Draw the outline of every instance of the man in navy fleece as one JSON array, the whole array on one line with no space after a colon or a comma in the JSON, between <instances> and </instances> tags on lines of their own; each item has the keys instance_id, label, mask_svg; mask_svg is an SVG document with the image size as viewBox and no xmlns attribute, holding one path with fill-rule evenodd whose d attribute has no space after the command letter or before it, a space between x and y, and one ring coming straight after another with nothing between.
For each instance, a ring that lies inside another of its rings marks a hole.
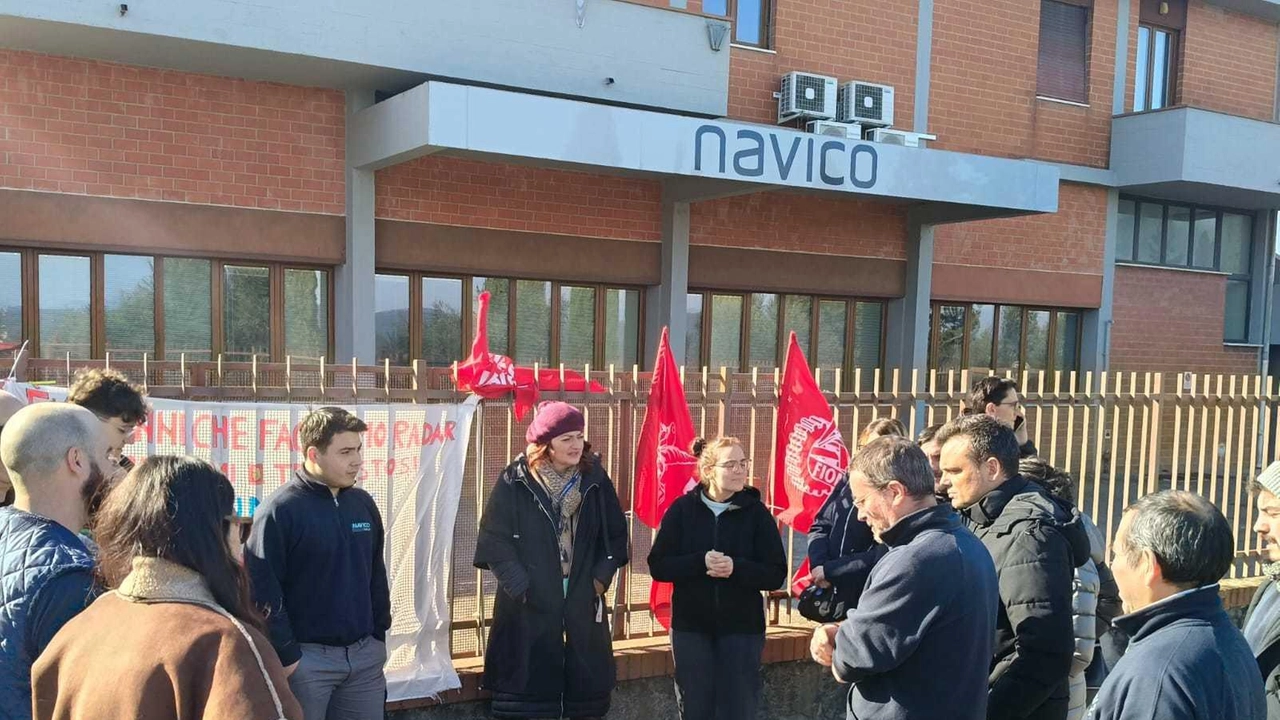
<instances>
[{"instance_id":1,"label":"man in navy fleece","mask_svg":"<svg viewBox=\"0 0 1280 720\"><path fill-rule=\"evenodd\" d=\"M1114 619L1114 625L1130 637L1128 649L1103 684L1087 716L1091 720L1266 720L1266 709L1262 679L1250 647L1223 610L1217 583L1233 563L1234 543L1230 526L1220 511L1206 499L1187 491L1167 491L1145 496L1125 511L1114 541L1113 571L1127 614Z\"/></svg>"},{"instance_id":2,"label":"man in navy fleece","mask_svg":"<svg viewBox=\"0 0 1280 720\"><path fill-rule=\"evenodd\" d=\"M815 661L830 667L838 681L852 684L848 697L848 718L862 720L982 720L986 717L988 670L993 649L999 601L995 566L985 546L965 527L950 506L936 502L933 472L925 453L904 437L883 437L866 445L854 458L850 468L850 488L858 515L889 550L871 571L860 603L841 624L818 627L810 645Z\"/></svg>"}]
</instances>

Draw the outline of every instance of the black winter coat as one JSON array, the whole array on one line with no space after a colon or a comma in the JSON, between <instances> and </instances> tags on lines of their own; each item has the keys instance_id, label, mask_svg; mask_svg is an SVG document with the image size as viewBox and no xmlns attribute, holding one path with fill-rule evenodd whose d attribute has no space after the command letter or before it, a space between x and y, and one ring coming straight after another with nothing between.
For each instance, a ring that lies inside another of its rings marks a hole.
<instances>
[{"instance_id":1,"label":"black winter coat","mask_svg":"<svg viewBox=\"0 0 1280 720\"><path fill-rule=\"evenodd\" d=\"M1068 679L1074 652L1073 610L1074 570L1090 558L1090 539L1077 511L1058 500L1037 484L1016 475L961 512L966 523L989 550L997 570L1000 600L995 651L989 678L988 720L1031 718L1035 720L1064 720L1068 709Z\"/></svg>"},{"instance_id":2,"label":"black winter coat","mask_svg":"<svg viewBox=\"0 0 1280 720\"><path fill-rule=\"evenodd\" d=\"M494 571L499 583L485 655L483 686L492 693L492 714L497 718L592 717L606 715L616 678L607 605L595 591L593 579L608 587L618 569L628 562L628 528L612 482L596 458L581 480L582 503L578 512L567 595L565 591L551 502L522 455L505 469L494 486L480 522L474 566Z\"/></svg>"},{"instance_id":3,"label":"black winter coat","mask_svg":"<svg viewBox=\"0 0 1280 720\"><path fill-rule=\"evenodd\" d=\"M730 497L731 506L717 517L701 498L701 486L692 489L673 503L664 516L648 558L649 568L654 580L673 583L672 630L695 632L717 635L765 633L764 601L761 592L780 588L787 576L786 556L776 521L760 500L760 491L749 486ZM733 571L729 578L713 578L706 574L705 554L713 549L733 558Z\"/></svg>"},{"instance_id":4,"label":"black winter coat","mask_svg":"<svg viewBox=\"0 0 1280 720\"><path fill-rule=\"evenodd\" d=\"M886 547L876 542L869 526L856 517L847 475L835 487L816 515L808 535L807 555L811 568L822 567L825 579L832 584L849 609L857 606L871 571L877 562L887 551Z\"/></svg>"}]
</instances>

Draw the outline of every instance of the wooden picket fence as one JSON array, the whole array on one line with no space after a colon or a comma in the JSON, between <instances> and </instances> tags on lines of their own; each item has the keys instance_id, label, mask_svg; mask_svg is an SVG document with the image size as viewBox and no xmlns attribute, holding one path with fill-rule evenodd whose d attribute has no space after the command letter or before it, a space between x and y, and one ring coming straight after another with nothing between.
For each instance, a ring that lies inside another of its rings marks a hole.
<instances>
[{"instance_id":1,"label":"wooden picket fence","mask_svg":"<svg viewBox=\"0 0 1280 720\"><path fill-rule=\"evenodd\" d=\"M1172 373L1023 373L1019 379L1031 437L1044 457L1076 478L1078 507L1093 518L1111 543L1123 509L1146 493L1172 488L1191 490L1211 499L1223 512L1236 532L1236 559L1230 577L1245 577L1259 573L1258 541L1251 529L1258 513L1249 487L1259 471L1276 458L1275 427L1280 426L1280 396L1271 377ZM27 368L27 380L65 384L79 367L111 365L144 385L152 396L192 400L353 403L357 402L455 402L461 399L448 368L368 366L358 364L152 361L128 362L34 359ZM649 373L586 368L584 373L604 386L605 393L544 393L579 405L587 416L588 436L617 486L631 526L632 560L610 592L617 638L639 638L663 633L649 611L647 561L653 531L634 519L634 454L648 394ZM495 589L492 577L471 567L477 524L493 481L505 465L523 449L525 423L515 421L509 400L485 400L476 418L457 521L449 583L453 617L451 650L456 658L482 655ZM705 436L724 434L740 437L752 462L752 477L771 503L777 439L774 427L780 370L733 372L704 369L682 373L694 427ZM868 378L818 377L822 388L862 388L855 391L827 390L839 430L851 445L865 424L884 415L900 419L914 436L929 425L955 418L971 384L970 372L922 372L876 371ZM783 593L773 595L769 621L786 624L800 619ZM792 569L804 558L804 538L785 530Z\"/></svg>"}]
</instances>

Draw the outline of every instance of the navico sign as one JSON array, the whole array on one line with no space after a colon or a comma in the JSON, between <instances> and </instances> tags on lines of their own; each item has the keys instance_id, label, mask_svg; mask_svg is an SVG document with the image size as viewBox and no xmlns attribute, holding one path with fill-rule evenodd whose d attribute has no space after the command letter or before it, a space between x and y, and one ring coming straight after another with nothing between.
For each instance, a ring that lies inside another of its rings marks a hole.
<instances>
[{"instance_id":1,"label":"navico sign","mask_svg":"<svg viewBox=\"0 0 1280 720\"><path fill-rule=\"evenodd\" d=\"M776 182L796 185L804 183L817 187L827 186L833 189L869 190L877 184L878 154L874 146L867 143L792 131L776 131L739 128L731 137L721 125L704 124L696 129L694 141L694 172L700 174L717 174L724 177L762 182Z\"/></svg>"}]
</instances>

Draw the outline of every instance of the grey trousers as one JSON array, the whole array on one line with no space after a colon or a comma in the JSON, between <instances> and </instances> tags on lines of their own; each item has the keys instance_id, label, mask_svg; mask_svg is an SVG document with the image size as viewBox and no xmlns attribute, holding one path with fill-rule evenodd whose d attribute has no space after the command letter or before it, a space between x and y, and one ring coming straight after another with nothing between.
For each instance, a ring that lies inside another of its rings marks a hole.
<instances>
[{"instance_id":1,"label":"grey trousers","mask_svg":"<svg viewBox=\"0 0 1280 720\"><path fill-rule=\"evenodd\" d=\"M383 668L386 661L386 648L384 643L371 637L367 637L347 647L339 647L305 643L301 643L302 657L296 670L289 678L289 685L302 708L305 720L377 720L384 717L386 697L386 684Z\"/></svg>"}]
</instances>

